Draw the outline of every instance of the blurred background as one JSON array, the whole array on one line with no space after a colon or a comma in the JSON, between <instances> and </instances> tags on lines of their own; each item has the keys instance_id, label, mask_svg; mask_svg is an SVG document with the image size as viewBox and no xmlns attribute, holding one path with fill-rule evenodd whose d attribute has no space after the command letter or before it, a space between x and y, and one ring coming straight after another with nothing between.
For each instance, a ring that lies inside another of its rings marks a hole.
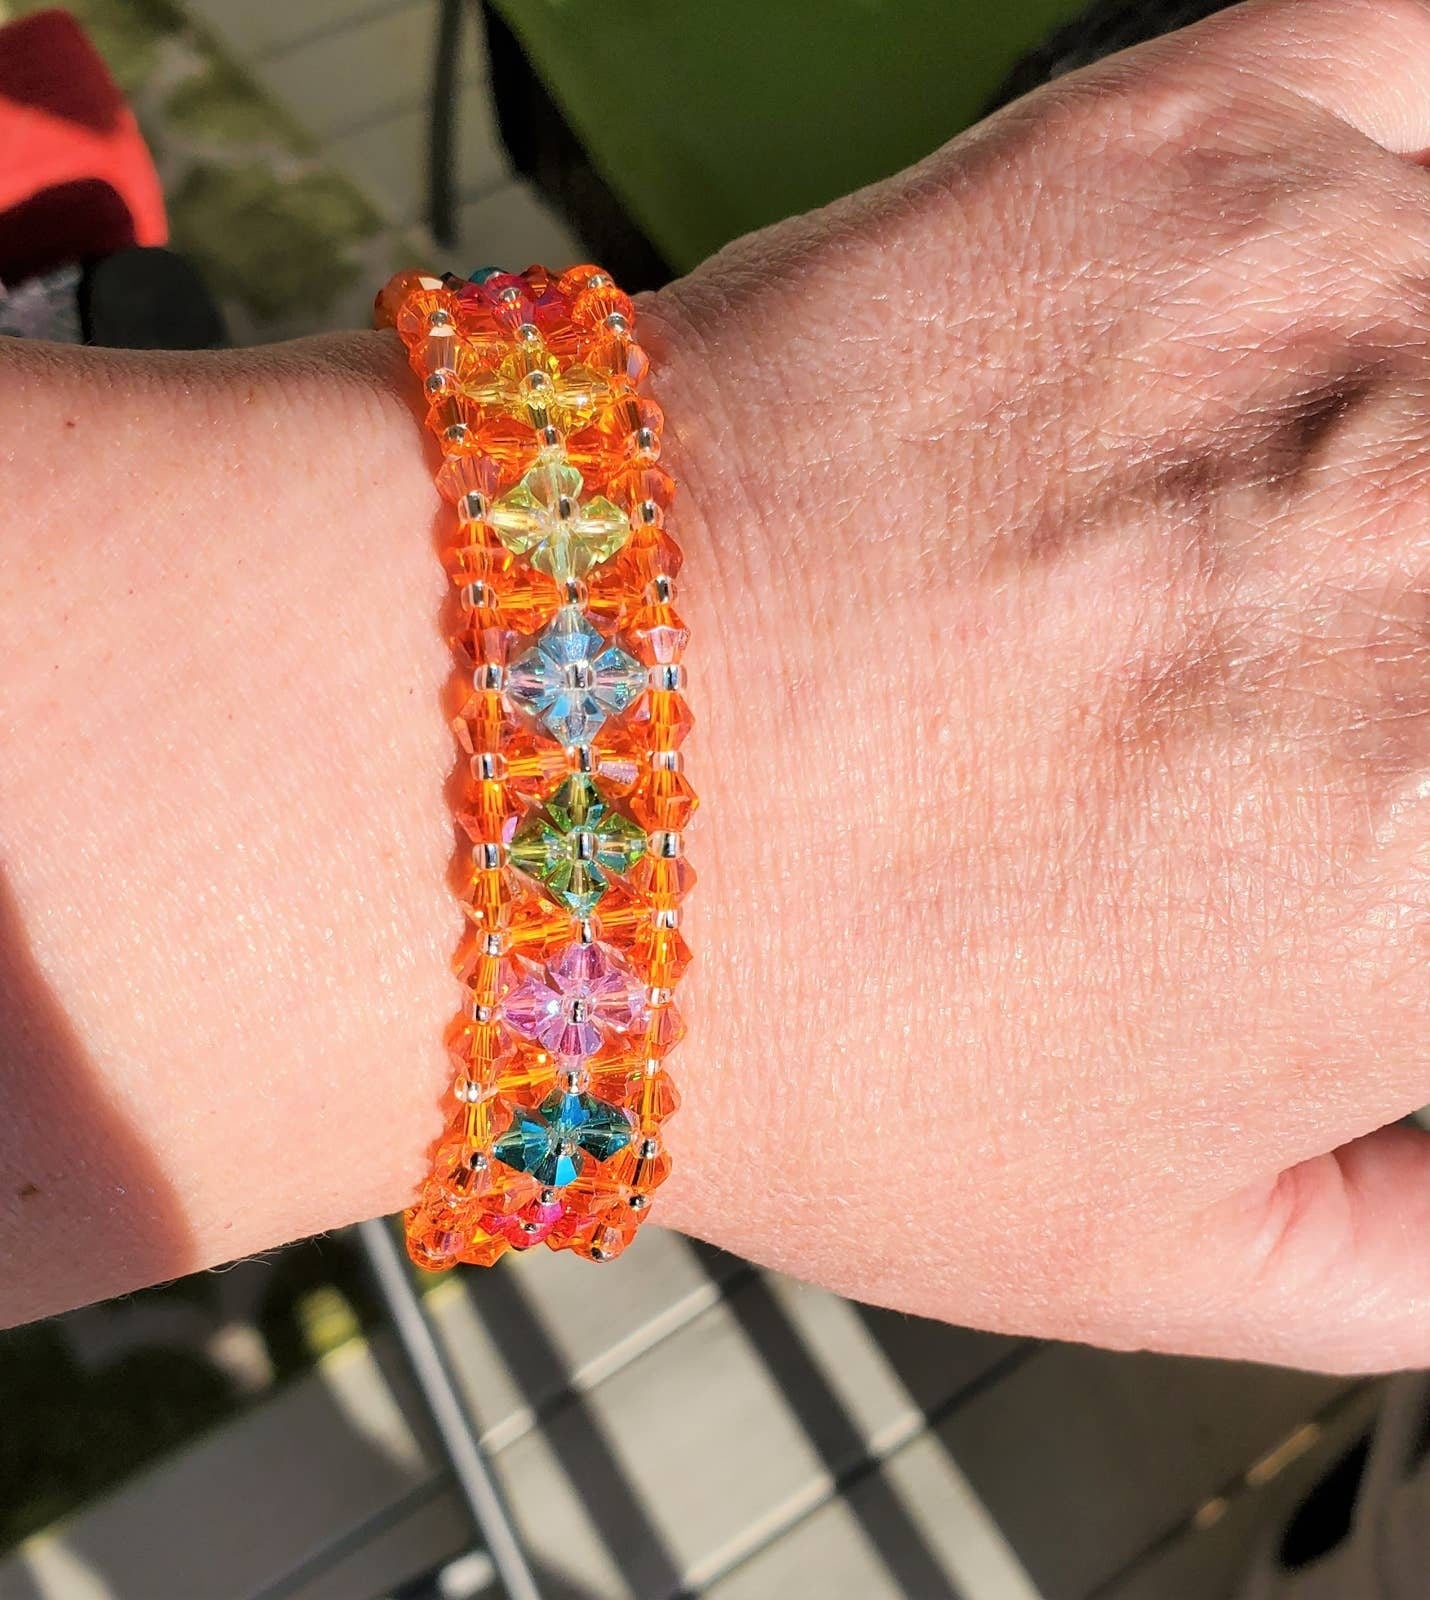
<instances>
[{"instance_id":1,"label":"blurred background","mask_svg":"<svg viewBox=\"0 0 1430 1600\"><path fill-rule=\"evenodd\" d=\"M482 1273L376 1275L371 1231L324 1238L0 1336L0 1600L496 1600L507 1581L555 1600L803 1600L1203 1600L1279 1596L1345 1535L1387 1384L1000 1338L865 1309L652 1229L619 1268L599 1272L543 1250ZM373 289L400 266L601 262L630 289L657 285L748 228L818 203L920 158L1007 95L1116 45L1216 8L1214 4L1104 5L1082 17L1076 0L1006 0L1000 8L946 0L499 0L78 0L64 13L0 3L0 301L0 331L119 344L219 345L367 324ZM1315 1590L1368 1600L1381 1589Z\"/></svg>"}]
</instances>

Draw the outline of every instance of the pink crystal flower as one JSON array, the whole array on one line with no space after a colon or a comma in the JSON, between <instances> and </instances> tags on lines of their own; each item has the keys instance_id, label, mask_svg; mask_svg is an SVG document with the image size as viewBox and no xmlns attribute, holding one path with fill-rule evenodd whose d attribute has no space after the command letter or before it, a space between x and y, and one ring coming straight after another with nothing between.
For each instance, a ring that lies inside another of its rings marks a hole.
<instances>
[{"instance_id":1,"label":"pink crystal flower","mask_svg":"<svg viewBox=\"0 0 1430 1600\"><path fill-rule=\"evenodd\" d=\"M636 976L614 950L599 943L567 945L543 968L532 968L504 998L504 1018L515 1033L537 1042L554 1055L566 1058L594 1055L609 1033L624 1033L644 1022L646 1013L645 990Z\"/></svg>"}]
</instances>

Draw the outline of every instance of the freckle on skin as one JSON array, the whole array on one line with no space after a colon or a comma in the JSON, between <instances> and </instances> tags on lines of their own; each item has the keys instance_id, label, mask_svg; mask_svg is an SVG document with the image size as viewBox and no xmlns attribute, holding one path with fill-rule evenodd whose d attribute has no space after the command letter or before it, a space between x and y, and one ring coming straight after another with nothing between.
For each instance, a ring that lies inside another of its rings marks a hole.
<instances>
[{"instance_id":1,"label":"freckle on skin","mask_svg":"<svg viewBox=\"0 0 1430 1600\"><path fill-rule=\"evenodd\" d=\"M39 1186L32 1182L25 1182L16 1191L17 1198L23 1201L39 1196L41 1192Z\"/></svg>"}]
</instances>

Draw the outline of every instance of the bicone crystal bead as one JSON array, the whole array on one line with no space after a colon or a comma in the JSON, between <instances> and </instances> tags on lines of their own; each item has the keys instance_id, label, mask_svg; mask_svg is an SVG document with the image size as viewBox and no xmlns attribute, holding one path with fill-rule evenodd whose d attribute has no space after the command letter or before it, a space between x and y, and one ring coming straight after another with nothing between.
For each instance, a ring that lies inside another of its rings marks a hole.
<instances>
[{"instance_id":1,"label":"bicone crystal bead","mask_svg":"<svg viewBox=\"0 0 1430 1600\"><path fill-rule=\"evenodd\" d=\"M631 950L631 959L637 969L645 972L648 983L653 988L672 989L685 973L692 959L692 952L679 929L648 923Z\"/></svg>"},{"instance_id":2,"label":"bicone crystal bead","mask_svg":"<svg viewBox=\"0 0 1430 1600\"><path fill-rule=\"evenodd\" d=\"M682 832L688 825L698 805L697 796L683 772L677 769L657 767L647 772L631 793L628 802L632 815L650 831Z\"/></svg>"},{"instance_id":3,"label":"bicone crystal bead","mask_svg":"<svg viewBox=\"0 0 1430 1600\"><path fill-rule=\"evenodd\" d=\"M497 493L502 485L502 478L496 462L474 454L457 454L446 457L436 475L436 485L444 498L454 504L460 504L473 494L487 499Z\"/></svg>"},{"instance_id":4,"label":"bicone crystal bead","mask_svg":"<svg viewBox=\"0 0 1430 1600\"><path fill-rule=\"evenodd\" d=\"M661 1185L669 1175L671 1168L671 1159L660 1146L651 1153L646 1153L645 1140L637 1139L626 1146L612 1166L610 1173L611 1180L635 1194L649 1194Z\"/></svg>"},{"instance_id":5,"label":"bicone crystal bead","mask_svg":"<svg viewBox=\"0 0 1430 1600\"><path fill-rule=\"evenodd\" d=\"M609 274L601 266L590 263L579 263L571 266L562 271L556 280L556 287L562 295L572 299L583 290L596 286L592 280L612 281Z\"/></svg>"},{"instance_id":6,"label":"bicone crystal bead","mask_svg":"<svg viewBox=\"0 0 1430 1600\"><path fill-rule=\"evenodd\" d=\"M631 393L623 393L599 409L588 425L570 434L565 441L565 456L585 475L606 478L632 465L648 465L658 457L664 418L660 408L652 399Z\"/></svg>"},{"instance_id":7,"label":"bicone crystal bead","mask_svg":"<svg viewBox=\"0 0 1430 1600\"><path fill-rule=\"evenodd\" d=\"M433 1163L433 1184L455 1204L476 1200L492 1186L491 1161L483 1154L472 1150L463 1139L446 1141L436 1152Z\"/></svg>"},{"instance_id":8,"label":"bicone crystal bead","mask_svg":"<svg viewBox=\"0 0 1430 1600\"><path fill-rule=\"evenodd\" d=\"M573 320L585 328L594 329L601 327L609 315L616 314L622 317L628 325L634 321L634 310L630 298L612 283L584 288L575 295L571 303L571 313Z\"/></svg>"},{"instance_id":9,"label":"bicone crystal bead","mask_svg":"<svg viewBox=\"0 0 1430 1600\"><path fill-rule=\"evenodd\" d=\"M656 855L648 851L632 870L628 880L634 889L659 909L672 908L685 898L697 881L696 871L684 856L668 857Z\"/></svg>"},{"instance_id":10,"label":"bicone crystal bead","mask_svg":"<svg viewBox=\"0 0 1430 1600\"><path fill-rule=\"evenodd\" d=\"M632 613L626 627L626 632L640 660L648 666L679 663L689 643L689 630L671 604L656 602L642 606Z\"/></svg>"},{"instance_id":11,"label":"bicone crystal bead","mask_svg":"<svg viewBox=\"0 0 1430 1600\"><path fill-rule=\"evenodd\" d=\"M441 280L415 270L397 273L378 292L374 301L374 325L379 328L394 328L403 305L411 298L420 294L442 295Z\"/></svg>"},{"instance_id":12,"label":"bicone crystal bead","mask_svg":"<svg viewBox=\"0 0 1430 1600\"><path fill-rule=\"evenodd\" d=\"M487 1215L482 1220L484 1226L507 1239L514 1250L526 1250L546 1241L565 1214L565 1207L559 1202L543 1202L539 1197L510 1215Z\"/></svg>"},{"instance_id":13,"label":"bicone crystal bead","mask_svg":"<svg viewBox=\"0 0 1430 1600\"><path fill-rule=\"evenodd\" d=\"M407 1216L405 1229L408 1254L413 1263L424 1270L434 1272L445 1271L462 1259L466 1239L462 1233L443 1220L433 1219L425 1208L414 1208Z\"/></svg>"},{"instance_id":14,"label":"bicone crystal bead","mask_svg":"<svg viewBox=\"0 0 1430 1600\"><path fill-rule=\"evenodd\" d=\"M642 1080L639 1101L638 1115L642 1127L647 1128L660 1124L679 1110L680 1096L668 1071L663 1069L647 1074Z\"/></svg>"},{"instance_id":15,"label":"bicone crystal bead","mask_svg":"<svg viewBox=\"0 0 1430 1600\"><path fill-rule=\"evenodd\" d=\"M480 1226L473 1230L464 1243L460 1259L461 1264L485 1267L493 1265L510 1247L506 1238L500 1235L493 1235Z\"/></svg>"},{"instance_id":16,"label":"bicone crystal bead","mask_svg":"<svg viewBox=\"0 0 1430 1600\"><path fill-rule=\"evenodd\" d=\"M608 888L611 874L626 874L646 849L645 831L613 808L590 777L578 773L569 776L551 796L520 823L507 846L511 864L541 883L554 900L583 917L595 909Z\"/></svg>"},{"instance_id":17,"label":"bicone crystal bead","mask_svg":"<svg viewBox=\"0 0 1430 1600\"><path fill-rule=\"evenodd\" d=\"M513 662L507 677L507 697L516 708L538 720L561 745L588 744L609 716L623 712L642 691L647 675L639 662L619 645L608 644L576 605L561 606L530 649Z\"/></svg>"},{"instance_id":18,"label":"bicone crystal bead","mask_svg":"<svg viewBox=\"0 0 1430 1600\"><path fill-rule=\"evenodd\" d=\"M602 940L624 951L650 919L650 905L627 887L627 879L612 882L596 909L594 920Z\"/></svg>"},{"instance_id":19,"label":"bicone crystal bead","mask_svg":"<svg viewBox=\"0 0 1430 1600\"><path fill-rule=\"evenodd\" d=\"M543 461L526 473L514 487L493 501L487 516L502 542L515 554L527 556L533 566L560 582L578 578L616 554L629 537L629 524L625 512L601 495L581 501L582 475L569 465Z\"/></svg>"},{"instance_id":20,"label":"bicone crystal bead","mask_svg":"<svg viewBox=\"0 0 1430 1600\"><path fill-rule=\"evenodd\" d=\"M684 1038L687 1030L684 1018L675 1003L671 1001L649 1010L643 1041L646 1052L651 1058L663 1058Z\"/></svg>"},{"instance_id":21,"label":"bicone crystal bead","mask_svg":"<svg viewBox=\"0 0 1430 1600\"><path fill-rule=\"evenodd\" d=\"M576 1231L571 1238L569 1247L574 1253L594 1262L604 1263L618 1258L633 1240L640 1220L636 1214L623 1209L620 1213L607 1212Z\"/></svg>"},{"instance_id":22,"label":"bicone crystal bead","mask_svg":"<svg viewBox=\"0 0 1430 1600\"><path fill-rule=\"evenodd\" d=\"M574 937L573 915L567 908L532 885L517 894L508 908L507 932L512 953L539 961L545 960Z\"/></svg>"},{"instance_id":23,"label":"bicone crystal bead","mask_svg":"<svg viewBox=\"0 0 1430 1600\"><path fill-rule=\"evenodd\" d=\"M675 483L670 473L658 465L634 463L623 467L613 475L609 488L611 496L617 503L629 509L653 504L662 514L669 509L675 494Z\"/></svg>"},{"instance_id":24,"label":"bicone crystal bead","mask_svg":"<svg viewBox=\"0 0 1430 1600\"><path fill-rule=\"evenodd\" d=\"M586 1094L559 1091L555 1091L537 1108L514 1107L510 1128L494 1143L495 1158L518 1171L530 1175L548 1189L562 1189L582 1174L588 1158L602 1163L627 1147L633 1136L633 1126L623 1110Z\"/></svg>"},{"instance_id":25,"label":"bicone crystal bead","mask_svg":"<svg viewBox=\"0 0 1430 1600\"><path fill-rule=\"evenodd\" d=\"M509 820L515 815L516 797L505 782L494 780L478 780L470 784L467 802L457 814L457 821L475 844L489 843L498 844L504 842Z\"/></svg>"},{"instance_id":26,"label":"bicone crystal bead","mask_svg":"<svg viewBox=\"0 0 1430 1600\"><path fill-rule=\"evenodd\" d=\"M513 1032L538 1043L557 1057L585 1057L595 1054L607 1039L644 1026L646 1019L646 989L616 950L600 941L568 945L539 967L530 966L504 999L504 1019Z\"/></svg>"},{"instance_id":27,"label":"bicone crystal bead","mask_svg":"<svg viewBox=\"0 0 1430 1600\"><path fill-rule=\"evenodd\" d=\"M541 442L533 426L528 422L507 416L496 416L484 420L474 432L475 453L496 463L504 483L518 480L536 463L542 452Z\"/></svg>"},{"instance_id":28,"label":"bicone crystal bead","mask_svg":"<svg viewBox=\"0 0 1430 1600\"><path fill-rule=\"evenodd\" d=\"M642 720L648 725L652 751L667 751L677 749L684 741L694 726L694 716L682 695L672 690L652 689L648 695Z\"/></svg>"},{"instance_id":29,"label":"bicone crystal bead","mask_svg":"<svg viewBox=\"0 0 1430 1600\"><path fill-rule=\"evenodd\" d=\"M535 803L558 783L570 769L566 748L538 731L522 725L512 729L502 747L507 780L512 790L525 805Z\"/></svg>"},{"instance_id":30,"label":"bicone crystal bead","mask_svg":"<svg viewBox=\"0 0 1430 1600\"><path fill-rule=\"evenodd\" d=\"M644 380L649 367L649 360L642 348L625 333L611 332L597 335L585 352L586 365L619 386L634 389Z\"/></svg>"},{"instance_id":31,"label":"bicone crystal bead","mask_svg":"<svg viewBox=\"0 0 1430 1600\"><path fill-rule=\"evenodd\" d=\"M503 1062L511 1058L514 1052L511 1038L503 1028L495 1022L477 1023L460 1014L449 1027L446 1036L446 1045L449 1057L462 1076L478 1082L485 1082L491 1079Z\"/></svg>"}]
</instances>

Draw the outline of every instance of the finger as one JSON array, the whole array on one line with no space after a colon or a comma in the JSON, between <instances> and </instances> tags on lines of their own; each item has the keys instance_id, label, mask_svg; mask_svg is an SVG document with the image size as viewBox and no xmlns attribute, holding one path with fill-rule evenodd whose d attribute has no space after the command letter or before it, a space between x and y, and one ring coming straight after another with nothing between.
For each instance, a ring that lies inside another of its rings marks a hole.
<instances>
[{"instance_id":1,"label":"finger","mask_svg":"<svg viewBox=\"0 0 1430 1600\"><path fill-rule=\"evenodd\" d=\"M1294 1365L1343 1372L1381 1371L1430 1365L1430 1133L1397 1124L1294 1167L1228 1201L1206 1219L1187 1286L1186 1310L1192 1317L1208 1314L1225 1349Z\"/></svg>"},{"instance_id":2,"label":"finger","mask_svg":"<svg viewBox=\"0 0 1430 1600\"><path fill-rule=\"evenodd\" d=\"M1286 92L1321 108L1397 154L1412 155L1430 148L1430 4L1425 0L1266 0L1231 8L1160 43L1157 49L1169 63L1175 58L1179 73L1205 68L1231 77L1251 98L1267 100Z\"/></svg>"}]
</instances>

